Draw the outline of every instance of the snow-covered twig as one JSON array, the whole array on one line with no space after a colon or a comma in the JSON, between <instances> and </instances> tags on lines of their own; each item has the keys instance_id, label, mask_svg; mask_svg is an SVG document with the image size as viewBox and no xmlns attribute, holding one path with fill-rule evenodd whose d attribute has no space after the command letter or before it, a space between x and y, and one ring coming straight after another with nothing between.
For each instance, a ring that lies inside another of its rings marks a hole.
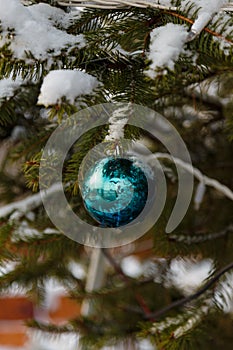
<instances>
[{"instance_id":1,"label":"snow-covered twig","mask_svg":"<svg viewBox=\"0 0 233 350\"><path fill-rule=\"evenodd\" d=\"M167 0L163 5L163 1L147 0L116 0L112 1L106 0L87 0L89 1L81 0L61 0L57 2L61 6L87 7L98 8L114 9L115 8L123 8L127 6L133 6L143 8L150 7L159 9L170 10L174 10L174 11L178 10L178 8L168 4ZM227 3L229 4L224 4L221 6L221 10L226 11L233 11L233 3Z\"/></svg>"},{"instance_id":2,"label":"snow-covered twig","mask_svg":"<svg viewBox=\"0 0 233 350\"><path fill-rule=\"evenodd\" d=\"M208 303L211 305L204 305L198 309L193 316L188 319L185 324L177 328L173 333L173 335L175 339L179 338L189 331L193 329L196 325L202 321L203 317L207 315L210 309L212 303Z\"/></svg>"},{"instance_id":3,"label":"snow-covered twig","mask_svg":"<svg viewBox=\"0 0 233 350\"><path fill-rule=\"evenodd\" d=\"M177 7L159 4L158 1L156 4L154 0L120 0L116 1L96 0L89 1L77 0L62 0L57 3L61 6L67 6L84 7L99 8L106 9L123 8L129 6L133 6L143 8L150 7L167 10L165 9L175 10L178 8Z\"/></svg>"},{"instance_id":4,"label":"snow-covered twig","mask_svg":"<svg viewBox=\"0 0 233 350\"><path fill-rule=\"evenodd\" d=\"M152 157L152 162L154 157L158 159L160 158L163 159L167 159L174 162L176 165L180 166L186 170L187 171L193 174L200 182L204 182L206 186L209 186L214 188L218 191L225 195L229 199L233 200L233 192L226 186L222 184L218 181L207 176L202 174L200 170L185 162L178 158L174 157L167 153L159 153L159 152L149 156Z\"/></svg>"},{"instance_id":5,"label":"snow-covered twig","mask_svg":"<svg viewBox=\"0 0 233 350\"><path fill-rule=\"evenodd\" d=\"M229 233L233 232L233 224L228 225L226 228L219 232L207 233L201 234L199 233L190 235L186 234L174 234L169 236L169 240L175 241L178 242L182 242L186 244L195 244L205 242L207 241L216 239L221 238L225 236Z\"/></svg>"},{"instance_id":6,"label":"snow-covered twig","mask_svg":"<svg viewBox=\"0 0 233 350\"><path fill-rule=\"evenodd\" d=\"M205 192L206 188L204 178L203 181L199 182L198 186L197 187L194 199L194 206L195 210L199 210L200 206L200 204L201 204L204 197Z\"/></svg>"},{"instance_id":7,"label":"snow-covered twig","mask_svg":"<svg viewBox=\"0 0 233 350\"><path fill-rule=\"evenodd\" d=\"M196 325L201 322L204 316L207 315L210 310L210 308L213 304L211 300L208 300L205 305L204 305L194 312L193 311L189 311L185 316L181 315L177 317L169 317L165 318L165 320L161 322L153 324L153 325L150 330L151 334L155 334L158 332L162 332L172 326L177 326L177 327L173 333L173 338L176 339L182 336L189 331ZM187 319L184 317L191 316Z\"/></svg>"},{"instance_id":8,"label":"snow-covered twig","mask_svg":"<svg viewBox=\"0 0 233 350\"><path fill-rule=\"evenodd\" d=\"M193 24L187 38L187 41L190 41L196 38L206 26L209 23L213 16L212 14L205 12L199 16L198 17Z\"/></svg>"},{"instance_id":9,"label":"snow-covered twig","mask_svg":"<svg viewBox=\"0 0 233 350\"><path fill-rule=\"evenodd\" d=\"M210 4L208 1L200 3L201 6L198 15L197 19L194 22L191 28L188 36L187 41L190 41L197 37L212 19L216 13L218 13L227 2L226 0L212 0ZM199 3L197 3L198 7Z\"/></svg>"},{"instance_id":10,"label":"snow-covered twig","mask_svg":"<svg viewBox=\"0 0 233 350\"><path fill-rule=\"evenodd\" d=\"M35 209L41 205L42 203L42 195L44 195L48 196L60 189L60 185L58 184L53 184L49 189L41 191L38 193L26 198L11 204L6 205L1 208L0 209L0 218L6 217L6 216L11 214L12 212L17 211L19 215L17 215L17 219L18 218L23 215L30 211Z\"/></svg>"}]
</instances>

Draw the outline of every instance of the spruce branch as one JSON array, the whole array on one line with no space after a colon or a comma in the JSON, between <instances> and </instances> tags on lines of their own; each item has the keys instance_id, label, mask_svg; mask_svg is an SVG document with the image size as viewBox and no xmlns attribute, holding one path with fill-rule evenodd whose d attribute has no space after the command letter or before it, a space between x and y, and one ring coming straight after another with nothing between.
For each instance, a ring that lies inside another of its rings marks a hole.
<instances>
[{"instance_id":1,"label":"spruce branch","mask_svg":"<svg viewBox=\"0 0 233 350\"><path fill-rule=\"evenodd\" d=\"M233 268L233 262L232 262L227 265L215 273L214 277L213 277L201 288L196 292L188 296L175 301L157 311L151 313L151 314L147 315L147 319L152 320L157 320L159 319L165 314L171 310L175 308L183 306L192 301L198 298L208 291L224 274Z\"/></svg>"},{"instance_id":2,"label":"spruce branch","mask_svg":"<svg viewBox=\"0 0 233 350\"><path fill-rule=\"evenodd\" d=\"M126 275L118 264L106 248L103 248L101 249L105 257L108 259L109 263L113 266L114 270L118 273L124 282L128 285L131 279ZM149 308L145 301L144 297L139 293L137 292L135 295L135 297L139 304L143 312L144 317L149 317L147 316L151 313Z\"/></svg>"},{"instance_id":3,"label":"spruce branch","mask_svg":"<svg viewBox=\"0 0 233 350\"><path fill-rule=\"evenodd\" d=\"M204 27L203 30L204 31L214 36L227 42L231 44L233 44L233 41L226 37L212 30L207 27ZM173 11L166 11L164 12L170 15L178 18L184 21L193 25L195 22L196 21L186 17L185 16ZM189 40L190 42L190 39Z\"/></svg>"},{"instance_id":4,"label":"spruce branch","mask_svg":"<svg viewBox=\"0 0 233 350\"><path fill-rule=\"evenodd\" d=\"M120 286L112 287L104 287L100 289L91 291L82 291L84 292L76 291L70 291L69 294L72 298L73 299L75 299L79 301L84 299L96 299L111 295L117 295L117 293L121 293L123 291L127 291L128 288L135 288L143 286L151 283L154 282L154 275L153 277L149 277L144 279L136 280L129 280L128 283ZM143 314L137 310L136 313L138 313Z\"/></svg>"}]
</instances>

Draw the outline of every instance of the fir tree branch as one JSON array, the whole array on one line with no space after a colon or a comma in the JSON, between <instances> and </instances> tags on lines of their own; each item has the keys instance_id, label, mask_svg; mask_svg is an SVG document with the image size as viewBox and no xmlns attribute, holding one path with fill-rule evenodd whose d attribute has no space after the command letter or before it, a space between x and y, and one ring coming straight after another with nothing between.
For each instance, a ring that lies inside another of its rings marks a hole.
<instances>
[{"instance_id":1,"label":"fir tree branch","mask_svg":"<svg viewBox=\"0 0 233 350\"><path fill-rule=\"evenodd\" d=\"M165 314L174 308L183 306L192 301L198 298L210 289L225 273L233 268L233 262L232 262L227 265L221 269L201 288L196 292L188 296L175 301L157 311L154 312L146 316L148 320L153 320L158 319Z\"/></svg>"},{"instance_id":2,"label":"fir tree branch","mask_svg":"<svg viewBox=\"0 0 233 350\"><path fill-rule=\"evenodd\" d=\"M206 27L202 29L204 30L204 31L212 35L230 43L233 44L233 41L229 39L214 31L213 31L207 27ZM169 14L175 17L179 18L184 21L191 24L194 24L195 21L184 16L172 11L165 11L165 13Z\"/></svg>"},{"instance_id":3,"label":"fir tree branch","mask_svg":"<svg viewBox=\"0 0 233 350\"><path fill-rule=\"evenodd\" d=\"M102 252L117 273L121 277L124 282L128 283L130 279L129 277L125 275L125 274L118 263L115 260L112 256L108 251L106 248L101 248Z\"/></svg>"},{"instance_id":4,"label":"fir tree branch","mask_svg":"<svg viewBox=\"0 0 233 350\"><path fill-rule=\"evenodd\" d=\"M105 288L105 287L101 289L92 291L91 292L87 291L80 292L80 291L73 290L69 292L69 296L70 295L72 299L75 299L79 301L85 299L91 299L102 298L103 296L114 295L125 290L126 292L129 287L134 288L140 287L154 282L154 277L155 276L136 281L132 280L133 281L129 281L127 285L117 286L118 287ZM136 313L142 313L137 311Z\"/></svg>"},{"instance_id":5,"label":"fir tree branch","mask_svg":"<svg viewBox=\"0 0 233 350\"><path fill-rule=\"evenodd\" d=\"M121 268L114 259L111 255L106 248L102 248L102 251L105 256L118 274L119 274L123 281L128 285L131 279L126 275L125 274ZM146 317L146 319L151 312L144 299L142 295L136 292L135 297L139 304L143 312L144 317Z\"/></svg>"}]
</instances>

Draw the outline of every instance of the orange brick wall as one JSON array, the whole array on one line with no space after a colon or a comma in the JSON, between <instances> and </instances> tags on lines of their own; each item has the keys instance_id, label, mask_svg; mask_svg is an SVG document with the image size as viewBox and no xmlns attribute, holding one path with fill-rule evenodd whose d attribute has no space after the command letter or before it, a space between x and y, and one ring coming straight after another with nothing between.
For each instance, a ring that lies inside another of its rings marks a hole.
<instances>
[{"instance_id":1,"label":"orange brick wall","mask_svg":"<svg viewBox=\"0 0 233 350\"><path fill-rule=\"evenodd\" d=\"M35 313L34 311L35 309L33 305L26 297L21 296L19 297L4 297L0 298L0 346L18 347L22 347L26 344L29 339L26 330L27 330L24 324L24 321L33 317ZM49 321L55 324L58 324L66 322L69 319L77 317L80 313L80 305L65 296L59 296L57 304L58 305L56 309L48 313L48 317ZM38 314L38 307L37 312Z\"/></svg>"}]
</instances>

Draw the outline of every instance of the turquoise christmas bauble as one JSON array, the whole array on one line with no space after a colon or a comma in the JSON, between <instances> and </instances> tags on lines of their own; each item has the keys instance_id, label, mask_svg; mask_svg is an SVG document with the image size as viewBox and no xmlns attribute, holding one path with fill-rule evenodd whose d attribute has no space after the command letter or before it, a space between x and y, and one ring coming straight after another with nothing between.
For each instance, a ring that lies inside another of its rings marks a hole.
<instances>
[{"instance_id":1,"label":"turquoise christmas bauble","mask_svg":"<svg viewBox=\"0 0 233 350\"><path fill-rule=\"evenodd\" d=\"M136 218L142 211L146 204L148 193L148 185L147 178L144 171L134 159L108 157L110 158L104 158L96 162L86 173L84 180L80 189L84 204L89 214L98 222L103 226L108 227L117 227L128 224Z\"/></svg>"}]
</instances>

